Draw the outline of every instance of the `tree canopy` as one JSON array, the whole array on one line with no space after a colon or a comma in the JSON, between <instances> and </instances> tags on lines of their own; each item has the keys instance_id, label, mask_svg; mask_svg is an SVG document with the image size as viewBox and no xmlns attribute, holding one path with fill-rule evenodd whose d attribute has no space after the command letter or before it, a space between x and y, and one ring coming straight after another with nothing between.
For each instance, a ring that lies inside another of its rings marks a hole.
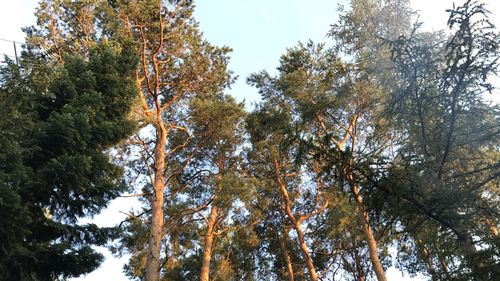
<instances>
[{"instance_id":1,"label":"tree canopy","mask_svg":"<svg viewBox=\"0 0 500 281\"><path fill-rule=\"evenodd\" d=\"M9 60L0 70L0 280L57 280L80 276L97 268L104 258L92 247L106 245L117 255L131 255L123 270L132 280L249 280L387 280L386 271L392 265L411 276L418 274L433 280L494 280L500 273L499 198L499 106L484 97L496 89L491 80L498 71L500 35L488 19L489 12L484 4L470 0L449 10L448 32L421 32L407 0L351 0L348 8L339 8L339 21L331 25L327 43L301 42L285 50L274 73L266 69L248 76L247 82L257 90L262 99L251 107L224 93L236 78L228 68L230 48L206 42L193 15L194 2L186 0L151 1L43 0L36 11L37 25L26 29L27 41L19 65ZM127 218L114 228L102 228L78 220L99 213L111 200L121 195L137 198L142 208L129 211Z\"/></svg>"},{"instance_id":2,"label":"tree canopy","mask_svg":"<svg viewBox=\"0 0 500 281\"><path fill-rule=\"evenodd\" d=\"M111 148L129 136L135 130L136 124L129 116L131 106L135 99L134 85L130 75L135 70L136 60L129 47L119 50L103 44L91 49L87 61L80 56L65 54L65 63L51 68L34 58L35 54L25 53L19 67L10 61L1 71L2 134L1 143L1 182L2 194L0 208L5 212L2 220L1 263L1 278L5 280L51 280L55 278L78 276L96 269L102 260L102 256L94 251L90 245L104 245L116 233L114 229L99 228L93 224L81 225L75 224L79 218L95 215L126 188L122 176L124 169L113 162Z\"/></svg>"}]
</instances>

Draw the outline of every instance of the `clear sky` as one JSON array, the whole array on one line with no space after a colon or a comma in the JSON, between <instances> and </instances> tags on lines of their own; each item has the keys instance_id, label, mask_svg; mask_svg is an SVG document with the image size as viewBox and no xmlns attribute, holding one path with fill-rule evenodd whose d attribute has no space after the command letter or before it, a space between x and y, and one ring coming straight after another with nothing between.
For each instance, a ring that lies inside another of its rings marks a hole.
<instances>
[{"instance_id":1,"label":"clear sky","mask_svg":"<svg viewBox=\"0 0 500 281\"><path fill-rule=\"evenodd\" d=\"M246 85L245 80L249 74L265 69L272 72L278 64L280 55L289 47L294 46L297 42L311 39L316 42L329 42L326 34L331 24L337 21L337 5L344 1L333 0L198 0L195 14L206 39L215 45L226 45L234 49L229 67L240 77L229 92L240 100L245 99L248 104L259 100L256 90ZM37 0L0 0L0 38L22 42L24 37L20 28L36 23L33 14ZM420 20L425 23L424 28L430 30L437 30L445 28L447 17L445 10L452 7L453 2L461 3L463 1L443 0L412 0L413 9L421 11ZM120 271L126 258L120 260L113 257L104 249L99 249L106 255L106 260L98 270L76 280L95 281L108 280L116 281L127 280ZM114 201L108 210L93 219L96 224L109 226L118 223L125 217L120 211L127 212L135 203L131 198L121 198ZM500 0L483 0L493 14L493 22L500 28ZM12 43L0 40L0 54L14 55ZM388 280L410 280L407 276L403 278L395 268L390 268L388 272Z\"/></svg>"}]
</instances>

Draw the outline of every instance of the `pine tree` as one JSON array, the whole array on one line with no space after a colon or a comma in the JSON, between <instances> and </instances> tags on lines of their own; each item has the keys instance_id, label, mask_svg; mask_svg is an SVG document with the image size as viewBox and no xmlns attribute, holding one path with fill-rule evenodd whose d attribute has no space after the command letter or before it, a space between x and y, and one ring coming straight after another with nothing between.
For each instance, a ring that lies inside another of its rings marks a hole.
<instances>
[{"instance_id":1,"label":"pine tree","mask_svg":"<svg viewBox=\"0 0 500 281\"><path fill-rule=\"evenodd\" d=\"M114 8L125 29L117 37L127 35L138 44L141 67L137 70L135 78L139 94L140 108L138 114L145 128L154 132L145 142L151 142L153 147L145 145L140 148L148 155L144 164L152 171L151 194L148 205L151 210L147 259L144 270L144 279L150 281L159 279L163 236L165 215L165 196L172 195L167 187L171 186L170 180L182 172L182 167L168 167L167 163L184 147L178 143L187 143L190 139L190 131L182 121L190 114L183 109L188 99L219 93L231 79L226 69L228 48L214 47L202 39L196 23L192 17L193 6L191 1L177 1L159 2L155 1L135 2L117 2ZM174 142L169 140L174 135L182 140Z\"/></svg>"},{"instance_id":2,"label":"pine tree","mask_svg":"<svg viewBox=\"0 0 500 281\"><path fill-rule=\"evenodd\" d=\"M68 49L85 56L86 51L95 41L107 40L118 46L133 42L138 51L139 66L132 76L135 81L138 94L138 101L135 113L142 130L131 143L138 144L138 148L145 157L143 163L137 169L145 172L142 177L151 177L152 181L144 187L151 189L144 193L147 197L148 210L142 216L149 216L147 261L143 272L145 280L157 280L160 276L162 245L165 215L165 197L169 194L168 187L175 174L179 174L183 170L167 166L170 157L175 156L180 147L173 146L169 139L174 135L189 140L189 129L182 124L187 113L183 108L190 98L217 93L231 80L226 69L228 48L217 48L202 39L197 24L192 17L193 7L192 1L147 1L86 1L79 3L68 1L42 1L38 14L40 25L38 29L30 30L31 40L38 49L43 49L52 57L60 62L59 50ZM68 35L73 44L61 40ZM146 134L146 140L142 139L142 134Z\"/></svg>"},{"instance_id":3,"label":"pine tree","mask_svg":"<svg viewBox=\"0 0 500 281\"><path fill-rule=\"evenodd\" d=\"M241 158L238 154L243 140L243 122L244 112L242 104L238 104L229 96L205 100L200 99L193 101L193 107L191 111L191 119L193 123L193 134L199 140L194 142L200 147L196 155L195 166L208 172L207 182L209 201L206 212L208 213L206 224L206 229L203 233L203 246L202 265L199 280L206 281L210 280L210 267L212 256L212 249L216 248L217 238L228 233L232 227L228 220L231 213L238 212L237 202L238 194L245 192L241 172ZM219 273L226 276L220 278L228 281L230 273L219 268ZM230 265L226 257L218 261L220 266L225 261L227 270ZM193 192L193 198L203 198L197 192ZM203 185L195 185L194 188L201 189Z\"/></svg>"},{"instance_id":4,"label":"pine tree","mask_svg":"<svg viewBox=\"0 0 500 281\"><path fill-rule=\"evenodd\" d=\"M290 49L281 58L278 76L272 77L265 72L253 75L249 81L257 86L265 101L251 120L254 124L250 132L255 150L263 150L264 163L268 163L268 170L274 172L271 176L282 199L282 208L291 228L296 231L301 251L311 279L318 279L314 257L319 260L332 258L319 255L313 256L308 240L314 245L318 245L314 237L306 237L307 232L302 225L307 223L308 227L314 225L314 220L325 215L325 211L332 204L332 195L337 196L336 188L340 187L341 192L349 190L347 184L354 185L354 178L348 181L341 176L336 178L325 176L324 169L335 170L338 175L348 175L348 167L353 165L342 161L349 159L349 150L344 151L344 146L351 138L355 138L357 112L364 105L357 103L363 96L362 87L356 88L357 92L352 91L356 85L348 78L348 64L343 63L333 49L325 49L323 45L310 42ZM336 156L328 155L331 159L326 159L316 152L332 149L332 145ZM345 119L347 124L342 126Z\"/></svg>"},{"instance_id":5,"label":"pine tree","mask_svg":"<svg viewBox=\"0 0 500 281\"><path fill-rule=\"evenodd\" d=\"M102 259L89 245L103 245L117 230L75 224L79 218L96 213L126 188L123 179L144 205L119 225L122 230L116 249L132 256L125 269L129 277L144 280L337 280L386 279L384 270L389 264L387 249L397 244L396 265L412 274L426 272L435 280L491 280L498 274L499 237L498 224L498 107L485 101L483 94L494 89L487 79L498 69L499 38L487 19L485 6L472 1L450 10L451 35L422 33L412 23L408 0L353 0L329 33L335 44L330 48L310 42L293 46L284 53L274 76L264 71L252 75L247 81L257 88L263 100L247 115L244 106L222 92L234 80L227 68L229 48L214 46L204 40L193 17L193 2L188 0L153 1L43 0L37 10L38 26L27 28L28 42L20 69L11 63L1 71L0 106L0 149L0 225L0 279L50 280L78 275L93 270ZM113 147L133 132L136 123L139 130L119 148L127 162L126 174L112 162Z\"/></svg>"}]
</instances>

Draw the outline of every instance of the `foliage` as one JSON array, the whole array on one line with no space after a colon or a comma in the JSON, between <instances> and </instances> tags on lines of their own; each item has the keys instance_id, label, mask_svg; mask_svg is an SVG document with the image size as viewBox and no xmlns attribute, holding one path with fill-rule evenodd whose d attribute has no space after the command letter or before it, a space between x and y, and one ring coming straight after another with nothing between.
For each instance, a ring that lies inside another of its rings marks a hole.
<instances>
[{"instance_id":1,"label":"foliage","mask_svg":"<svg viewBox=\"0 0 500 281\"><path fill-rule=\"evenodd\" d=\"M408 37L402 37L392 43L393 57L398 75L397 84L390 106L390 115L400 135L398 154L381 183L383 200L391 199L382 205L391 209L391 214L401 222L404 228L405 238L401 246L410 245L420 263L425 265L433 279L460 280L490 280L497 274L498 262L496 257L498 249L495 235L498 213L498 107L484 100L484 93L493 89L487 78L496 72L498 65L499 40L486 16L487 12L482 4L469 1L451 11L449 25L453 33L443 39L432 34L415 33ZM404 257L402 264L412 263Z\"/></svg>"},{"instance_id":2,"label":"foliage","mask_svg":"<svg viewBox=\"0 0 500 281\"><path fill-rule=\"evenodd\" d=\"M53 68L44 67L43 60L34 60L33 56L26 54L20 68L11 63L2 69L1 106L4 113L0 122L2 127L1 182L2 191L1 207L4 211L1 230L5 231L2 240L1 278L5 280L50 280L81 275L97 268L103 258L89 246L105 244L116 233L114 229L98 228L95 224L77 225L78 218L95 215L123 190L122 169L113 163L109 149L132 133L136 124L129 119L130 108L135 96L135 91L129 75L135 67L136 62L130 49L117 50L103 44L91 50L88 61L84 61L81 57L66 55L65 63Z\"/></svg>"},{"instance_id":3,"label":"foliage","mask_svg":"<svg viewBox=\"0 0 500 281\"><path fill-rule=\"evenodd\" d=\"M288 48L280 58L275 74L264 71L250 75L247 82L256 88L263 99L250 110L223 91L235 80L227 67L230 48L214 46L205 40L193 15L194 1L184 0L153 1L43 0L37 10L38 26L27 28L28 42L20 69L11 62L1 71L0 108L0 194L0 236L0 279L47 280L77 276L96 268L102 258L89 247L104 244L111 237L117 237L116 229L101 229L94 225L77 225L77 219L95 214L127 187L144 204L119 225L121 232L113 250L132 255L124 270L130 278L149 281L176 280L386 280L385 271L395 259L398 269L411 275L425 274L434 280L493 280L499 273L499 199L498 106L486 101L485 95L494 90L490 79L497 72L500 41L484 5L470 0L450 10L449 32L431 33L419 31L419 23L411 24L413 13L407 0L351 0L349 9L339 8L340 16L329 32L334 46L307 42ZM119 153L126 166L120 167L110 159Z\"/></svg>"}]
</instances>

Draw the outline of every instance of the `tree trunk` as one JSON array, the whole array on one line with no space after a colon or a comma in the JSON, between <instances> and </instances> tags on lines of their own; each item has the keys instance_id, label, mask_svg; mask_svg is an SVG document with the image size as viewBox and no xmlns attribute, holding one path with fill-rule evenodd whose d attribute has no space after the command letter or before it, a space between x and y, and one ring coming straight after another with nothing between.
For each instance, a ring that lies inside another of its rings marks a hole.
<instances>
[{"instance_id":1,"label":"tree trunk","mask_svg":"<svg viewBox=\"0 0 500 281\"><path fill-rule=\"evenodd\" d=\"M360 215L362 220L363 226L363 231L366 237L369 249L369 254L372 265L377 277L377 281L387 281L383 267L381 263L378 255L378 251L377 242L374 236L371 228L369 219L369 215L363 202L362 196L360 194L358 185L354 181L352 174L346 173L347 177L350 182L352 187L352 191L355 198Z\"/></svg>"},{"instance_id":2,"label":"tree trunk","mask_svg":"<svg viewBox=\"0 0 500 281\"><path fill-rule=\"evenodd\" d=\"M315 281L319 280L317 275L313 261L309 253L308 247L305 241L304 234L301 227L301 220L296 218L291 209L291 202L287 191L286 186L281 177L280 168L278 161L274 158L273 162L275 170L276 182L281 192L283 198L285 211L297 234L300 243L300 247L305 259L306 264L309 271L310 276L310 280Z\"/></svg>"},{"instance_id":3,"label":"tree trunk","mask_svg":"<svg viewBox=\"0 0 500 281\"><path fill-rule=\"evenodd\" d=\"M159 280L160 262L161 243L163 236L162 234L164 222L164 212L163 208L165 183L164 181L165 171L165 156L166 134L165 128L159 117L156 132L156 143L154 151L154 178L152 202L151 201L152 210L151 227L149 241L149 246L146 266L145 271L145 281L155 281Z\"/></svg>"},{"instance_id":4,"label":"tree trunk","mask_svg":"<svg viewBox=\"0 0 500 281\"><path fill-rule=\"evenodd\" d=\"M279 238L280 246L281 251L286 264L287 276L287 280L290 281L294 281L294 273L291 258L289 254L287 244L288 230L284 230L281 238Z\"/></svg>"},{"instance_id":5,"label":"tree trunk","mask_svg":"<svg viewBox=\"0 0 500 281\"><path fill-rule=\"evenodd\" d=\"M488 219L484 219L484 223L488 228L492 236L496 237L500 235L500 232L498 228L492 221Z\"/></svg>"},{"instance_id":6,"label":"tree trunk","mask_svg":"<svg viewBox=\"0 0 500 281\"><path fill-rule=\"evenodd\" d=\"M308 268L310 275L312 281L317 281L319 280L311 257L306 243L304 237L303 231L302 230L300 221L296 221L295 224L295 229L297 233L300 242L300 246L301 250L304 255L306 264Z\"/></svg>"},{"instance_id":7,"label":"tree trunk","mask_svg":"<svg viewBox=\"0 0 500 281\"><path fill-rule=\"evenodd\" d=\"M365 275L363 269L362 263L361 262L361 258L358 253L359 252L355 251L355 256L356 270L358 274L357 279L359 281L364 281L365 279Z\"/></svg>"},{"instance_id":8,"label":"tree trunk","mask_svg":"<svg viewBox=\"0 0 500 281\"><path fill-rule=\"evenodd\" d=\"M450 276L447 263L445 259L442 257L438 256L438 259L441 266L442 271L446 274L444 275L448 277Z\"/></svg>"},{"instance_id":9,"label":"tree trunk","mask_svg":"<svg viewBox=\"0 0 500 281\"><path fill-rule=\"evenodd\" d=\"M210 268L210 264L211 260L215 226L216 222L218 209L216 206L212 206L208 220L207 227L207 232L204 240L203 255L202 265L200 275L200 281L209 281Z\"/></svg>"},{"instance_id":10,"label":"tree trunk","mask_svg":"<svg viewBox=\"0 0 500 281\"><path fill-rule=\"evenodd\" d=\"M215 233L215 229L217 222L218 208L216 204L212 203L212 204L208 220L207 221L207 230L206 235L204 240L202 265L200 273L200 281L210 281L210 265L212 254L213 242ZM217 186L215 195L214 200L221 191L222 189L222 162L220 159L218 162L219 171L217 175Z\"/></svg>"}]
</instances>

